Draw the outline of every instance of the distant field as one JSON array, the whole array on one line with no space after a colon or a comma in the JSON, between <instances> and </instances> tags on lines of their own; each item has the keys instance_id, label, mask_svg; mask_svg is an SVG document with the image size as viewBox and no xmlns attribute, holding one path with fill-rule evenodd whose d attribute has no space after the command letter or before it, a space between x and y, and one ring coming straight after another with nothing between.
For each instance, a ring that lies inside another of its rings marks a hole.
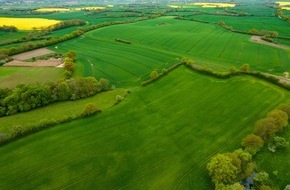
<instances>
[{"instance_id":1,"label":"distant field","mask_svg":"<svg viewBox=\"0 0 290 190\"><path fill-rule=\"evenodd\" d=\"M12 25L16 27L20 30L28 30L39 29L42 27L47 27L55 24L61 21L56 20L52 20L39 18L16 18L0 17L0 21L1 25L6 25L10 26Z\"/></svg>"},{"instance_id":2,"label":"distant field","mask_svg":"<svg viewBox=\"0 0 290 190\"><path fill-rule=\"evenodd\" d=\"M225 22L228 26L232 26L235 30L245 31L247 32L252 29L254 28L261 31L261 30L276 31L277 31L279 35L283 36L287 36L290 37L290 28L288 23L283 20L278 18L278 17L243 17L229 16L207 15L203 14L205 15L194 15L186 17L188 19L192 18L197 20L210 22L213 23L218 23L221 21Z\"/></svg>"},{"instance_id":3,"label":"distant field","mask_svg":"<svg viewBox=\"0 0 290 190\"><path fill-rule=\"evenodd\" d=\"M64 8L40 8L35 11L37 12L63 12L72 11L70 9Z\"/></svg>"},{"instance_id":4,"label":"distant field","mask_svg":"<svg viewBox=\"0 0 290 190\"><path fill-rule=\"evenodd\" d=\"M243 64L248 63L252 69L261 71L277 73L281 74L290 69L290 65L285 63L290 62L290 57L287 51L280 49L260 44L250 42L251 36L233 33L226 30L218 26L191 21L177 20L172 17L161 17L161 18L130 24L123 24L99 29L88 33L80 37L58 45L58 51L65 52L72 50L77 52L78 58L76 73L78 75L101 77L107 78L117 86L121 86L136 85L146 78L153 69L159 69L159 71L172 65L179 62L181 57L192 57L197 63L205 65L215 69L227 70L231 67L239 68ZM130 45L114 41L117 37L133 43Z\"/></svg>"},{"instance_id":5,"label":"distant field","mask_svg":"<svg viewBox=\"0 0 290 190\"><path fill-rule=\"evenodd\" d=\"M197 189L212 189L211 181L206 170L206 164L211 156L219 152L231 151L240 146L241 139L251 132L255 121L263 116L275 106L289 98L289 92L268 83L249 77L237 77L226 80L222 80L198 74L185 68L181 67L160 80L146 87L132 89L132 93L119 105L96 116L72 122L49 129L0 147L0 170L5 171L5 175L0 175L1 190L20 189L96 189L107 190L111 189L142 190L164 189L168 190Z\"/></svg>"},{"instance_id":6,"label":"distant field","mask_svg":"<svg viewBox=\"0 0 290 190\"><path fill-rule=\"evenodd\" d=\"M102 10L106 8L107 7L94 6L90 6L92 7L87 7L75 8L75 10Z\"/></svg>"},{"instance_id":7,"label":"distant field","mask_svg":"<svg viewBox=\"0 0 290 190\"><path fill-rule=\"evenodd\" d=\"M194 3L192 4L207 8L212 7L235 7L236 5L237 4L229 3Z\"/></svg>"},{"instance_id":8,"label":"distant field","mask_svg":"<svg viewBox=\"0 0 290 190\"><path fill-rule=\"evenodd\" d=\"M11 88L16 86L17 84L22 83L43 83L51 81L54 81L58 79L63 78L63 72L64 72L63 68L49 67L41 67L43 68L37 67L28 67L30 68L24 67L0 67L0 88Z\"/></svg>"}]
</instances>

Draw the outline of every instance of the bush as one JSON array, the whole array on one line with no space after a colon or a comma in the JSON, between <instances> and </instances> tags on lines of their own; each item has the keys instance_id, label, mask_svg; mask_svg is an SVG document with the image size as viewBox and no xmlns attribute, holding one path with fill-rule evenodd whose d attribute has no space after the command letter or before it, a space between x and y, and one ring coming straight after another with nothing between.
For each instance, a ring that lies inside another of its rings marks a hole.
<instances>
[{"instance_id":1,"label":"bush","mask_svg":"<svg viewBox=\"0 0 290 190\"><path fill-rule=\"evenodd\" d=\"M256 174L254 178L254 180L256 183L255 187L256 186L260 187L264 185L269 185L270 182L268 173L264 172L260 172Z\"/></svg>"},{"instance_id":2,"label":"bush","mask_svg":"<svg viewBox=\"0 0 290 190\"><path fill-rule=\"evenodd\" d=\"M18 127L14 127L13 130L12 135L15 137L22 136L24 134L24 130L22 126L16 126Z\"/></svg>"},{"instance_id":3,"label":"bush","mask_svg":"<svg viewBox=\"0 0 290 190\"><path fill-rule=\"evenodd\" d=\"M124 98L124 97L120 95L116 95L116 103L120 103Z\"/></svg>"},{"instance_id":4,"label":"bush","mask_svg":"<svg viewBox=\"0 0 290 190\"><path fill-rule=\"evenodd\" d=\"M84 110L81 115L82 117L86 117L94 114L98 112L100 112L102 111L98 109L95 104L91 103L90 103L86 105Z\"/></svg>"},{"instance_id":5,"label":"bush","mask_svg":"<svg viewBox=\"0 0 290 190\"><path fill-rule=\"evenodd\" d=\"M150 73L150 78L153 79L153 80L158 78L159 76L159 75L158 71L154 70Z\"/></svg>"},{"instance_id":6,"label":"bush","mask_svg":"<svg viewBox=\"0 0 290 190\"><path fill-rule=\"evenodd\" d=\"M249 64L243 64L240 69L242 72L248 72L249 70Z\"/></svg>"},{"instance_id":7,"label":"bush","mask_svg":"<svg viewBox=\"0 0 290 190\"><path fill-rule=\"evenodd\" d=\"M0 143L5 142L7 139L7 135L4 133L0 133Z\"/></svg>"}]
</instances>

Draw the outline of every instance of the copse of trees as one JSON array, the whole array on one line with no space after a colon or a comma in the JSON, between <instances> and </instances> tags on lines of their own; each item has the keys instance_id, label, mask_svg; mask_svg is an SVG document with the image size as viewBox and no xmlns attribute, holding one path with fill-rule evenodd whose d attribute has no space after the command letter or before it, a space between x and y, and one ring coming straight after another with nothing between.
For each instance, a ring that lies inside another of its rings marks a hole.
<instances>
[{"instance_id":1,"label":"copse of trees","mask_svg":"<svg viewBox=\"0 0 290 190\"><path fill-rule=\"evenodd\" d=\"M207 169L209 170L209 173L212 178L213 183L214 182L216 189L223 189L220 187L224 187L231 186L236 183L237 183L243 179L244 179L251 175L255 167L254 163L252 161L252 155L247 152L242 150L243 149L239 149L232 152L230 152L222 154L218 154L212 157L210 161L207 165Z\"/></svg>"},{"instance_id":2,"label":"copse of trees","mask_svg":"<svg viewBox=\"0 0 290 190\"><path fill-rule=\"evenodd\" d=\"M78 99L94 95L102 91L109 90L109 81L105 79L101 79L98 81L92 77L87 77L85 78L73 78L66 80L63 79L43 85L37 84L23 84L16 86L13 90L7 89L1 89L0 102L0 116L11 115L16 113L21 112L27 111L35 108L47 105L53 102L59 101L72 100Z\"/></svg>"},{"instance_id":3,"label":"copse of trees","mask_svg":"<svg viewBox=\"0 0 290 190\"><path fill-rule=\"evenodd\" d=\"M9 32L17 32L18 30L18 28L14 26L10 26L2 25L4 26L0 26L0 31Z\"/></svg>"}]
</instances>

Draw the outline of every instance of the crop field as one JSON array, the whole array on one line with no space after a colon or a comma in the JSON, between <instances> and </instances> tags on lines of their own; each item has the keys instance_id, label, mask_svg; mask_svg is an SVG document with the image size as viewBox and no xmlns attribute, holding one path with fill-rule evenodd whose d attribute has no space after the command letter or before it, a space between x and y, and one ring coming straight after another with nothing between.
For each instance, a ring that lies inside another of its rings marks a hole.
<instances>
[{"instance_id":1,"label":"crop field","mask_svg":"<svg viewBox=\"0 0 290 190\"><path fill-rule=\"evenodd\" d=\"M208 15L196 15L192 16L186 17L187 19L192 18L197 20L210 22L213 23L218 23L221 21L225 22L228 26L232 26L235 30L245 31L246 32L254 28L258 30L262 30L277 31L281 36L285 36L290 37L290 28L288 23L283 20L282 20L277 17L243 17L228 16Z\"/></svg>"},{"instance_id":2,"label":"crop field","mask_svg":"<svg viewBox=\"0 0 290 190\"><path fill-rule=\"evenodd\" d=\"M98 115L86 119L78 120L49 129L16 141L0 148L1 171L5 171L5 175L0 176L1 189L49 189L131 189L194 189L208 189L212 188L206 169L206 163L213 154L232 150L240 146L241 139L252 131L253 123L259 118L264 117L266 113L278 104L289 97L289 92L268 83L249 77L237 77L226 80L222 80L195 73L182 66L154 84L144 87L134 88L129 96L119 105Z\"/></svg>"},{"instance_id":3,"label":"crop field","mask_svg":"<svg viewBox=\"0 0 290 190\"><path fill-rule=\"evenodd\" d=\"M10 26L12 25L16 27L20 30L28 30L39 29L42 27L47 27L55 24L61 21L56 20L52 20L39 18L16 18L0 17L0 21L1 25L6 25Z\"/></svg>"},{"instance_id":4,"label":"crop field","mask_svg":"<svg viewBox=\"0 0 290 190\"><path fill-rule=\"evenodd\" d=\"M236 5L237 4L229 3L194 3L194 5L195 5L207 8L216 7L235 7Z\"/></svg>"},{"instance_id":5,"label":"crop field","mask_svg":"<svg viewBox=\"0 0 290 190\"><path fill-rule=\"evenodd\" d=\"M290 65L286 64L290 59L288 52L285 50L251 42L250 41L251 36L233 33L213 25L196 22L172 19L172 17L161 17L161 18L130 24L118 25L99 29L88 33L79 38L58 45L58 51L65 52L71 50L76 51L79 59L77 66L77 75L91 76L93 75L98 78L103 77L107 78L118 86L140 83L141 79L146 77L151 70L156 69L162 70L178 62L181 57L192 57L202 63L209 61L214 62L210 67L225 68L234 67L239 68L243 63L248 63L252 69L269 72L282 73L289 69ZM133 43L130 45L114 41L117 38L124 39ZM264 52L263 54L258 52Z\"/></svg>"},{"instance_id":6,"label":"crop field","mask_svg":"<svg viewBox=\"0 0 290 190\"><path fill-rule=\"evenodd\" d=\"M72 11L70 9L64 8L40 8L35 11L37 12L63 12Z\"/></svg>"},{"instance_id":7,"label":"crop field","mask_svg":"<svg viewBox=\"0 0 290 190\"><path fill-rule=\"evenodd\" d=\"M0 88L13 88L20 84L56 82L44 91L40 86L40 95L47 96L45 100L28 94L38 92L35 88L21 94L20 89L14 89L13 94L3 99L9 91L3 90L0 101L0 144L9 138L10 142L0 145L0 170L4 175L0 175L0 190L76 189L123 190L166 190L215 189L206 166L212 157L218 153L223 153L241 148L241 140L252 132L256 122L280 104L290 100L289 86L275 83L274 78L290 84L290 80L282 77L290 73L290 26L286 19L290 14L287 2L271 2L267 0L239 0L232 3L219 0L210 2L186 3L175 2L159 3L135 3L122 1L97 3L93 0L60 1L55 0L39 2L35 0L17 3L5 0L0 7L0 25L13 25L21 30L13 32L7 27L2 27L0 33L0 51ZM290 148L274 153L270 153L266 144L253 158L257 172L262 171L269 173L274 189L284 189L290 178ZM62 29L51 31L36 30L41 27L73 19L85 20L86 25L76 26L64 25ZM280 36L267 38L243 33L255 28L259 31L276 31ZM60 63L64 58L74 54L70 51L76 52L76 59L67 59L67 67L36 67L46 62L52 65ZM188 58L201 69L199 73L186 67L180 63ZM90 79L83 83L76 80L57 82L58 79L94 76L98 81ZM25 100L45 106L25 112L16 113L30 107ZM64 57L45 60L37 57L52 52ZM290 134L289 127L278 135L289 141ZM76 97L81 97L99 91L106 91L93 96L72 101ZM221 77L230 71L232 75L227 79L212 77L216 72ZM90 116L95 110L87 104L92 104L103 112ZM241 69L245 64L249 65L249 75ZM155 81L155 71L163 75ZM41 130L29 135L25 133L37 129ZM44 104L46 100L57 101L48 105ZM180 66L171 71L167 69L176 65ZM278 6L282 7L284 16L280 14ZM20 64L32 67L15 67ZM234 74L234 69L243 71ZM141 86L149 80L149 85ZM13 54L26 51L22 54Z\"/></svg>"},{"instance_id":8,"label":"crop field","mask_svg":"<svg viewBox=\"0 0 290 190\"><path fill-rule=\"evenodd\" d=\"M63 77L63 69L54 67L41 67L43 68L37 67L28 67L30 68L24 67L0 67L0 88L12 88L21 83L43 83L51 81L54 81Z\"/></svg>"}]
</instances>

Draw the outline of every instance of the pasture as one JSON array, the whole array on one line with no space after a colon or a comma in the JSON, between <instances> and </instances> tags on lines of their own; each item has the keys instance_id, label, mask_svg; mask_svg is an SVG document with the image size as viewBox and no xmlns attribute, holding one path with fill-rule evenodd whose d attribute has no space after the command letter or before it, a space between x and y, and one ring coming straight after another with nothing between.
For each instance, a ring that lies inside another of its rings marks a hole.
<instances>
[{"instance_id":1,"label":"pasture","mask_svg":"<svg viewBox=\"0 0 290 190\"><path fill-rule=\"evenodd\" d=\"M263 81L248 77L236 77L225 80L218 79L196 73L184 67L180 67L160 80L146 87L131 88L132 93L120 104L98 115L64 124L15 141L0 148L0 169L6 173L0 176L1 190L12 189L106 189L136 189L140 190L157 189L177 190L186 189L213 189L211 182L206 170L206 164L211 156L219 152L230 151L240 146L241 139L251 132L255 121L279 104L289 98L289 92Z\"/></svg>"},{"instance_id":2,"label":"pasture","mask_svg":"<svg viewBox=\"0 0 290 190\"><path fill-rule=\"evenodd\" d=\"M126 92L126 89L117 89L112 91L104 92L100 93L94 96L72 101L61 102L57 102L53 104L27 112L20 113L12 116L0 117L0 133L3 134L10 135L14 127L22 126L24 128L30 128L35 125L47 122L59 121L68 118L78 116L82 113L84 109L87 104L92 103L100 110L106 110L114 105L116 101L116 96L119 95L124 96Z\"/></svg>"},{"instance_id":3,"label":"pasture","mask_svg":"<svg viewBox=\"0 0 290 190\"><path fill-rule=\"evenodd\" d=\"M40 18L16 18L0 17L0 23L3 25L11 26L11 25L16 27L20 30L29 30L40 29L43 27L47 27L55 24L61 21L56 20L52 20Z\"/></svg>"},{"instance_id":4,"label":"pasture","mask_svg":"<svg viewBox=\"0 0 290 190\"><path fill-rule=\"evenodd\" d=\"M62 68L50 67L0 67L0 88L12 88L21 83L40 83L42 84L50 81L54 81L58 79L63 78L63 72L64 72Z\"/></svg>"},{"instance_id":5,"label":"pasture","mask_svg":"<svg viewBox=\"0 0 290 190\"><path fill-rule=\"evenodd\" d=\"M58 45L58 51L65 52L72 50L76 52L78 56L78 61L76 67L76 74L83 76L94 76L97 78L103 77L108 79L114 83L117 87L141 84L142 79L148 78L148 74L154 69L161 70L179 62L181 57L190 57L194 59L197 64L204 65L217 70L227 70L231 67L240 68L242 64L248 63L251 69L266 72L281 74L290 69L290 65L286 63L290 61L290 56L286 50L273 47L261 44L254 43L250 41L251 36L229 32L222 28L215 25L183 20L174 19L173 17L169 16L130 24L124 24L103 28L87 33L80 37ZM131 45L120 43L115 41L116 37L131 42Z\"/></svg>"}]
</instances>

